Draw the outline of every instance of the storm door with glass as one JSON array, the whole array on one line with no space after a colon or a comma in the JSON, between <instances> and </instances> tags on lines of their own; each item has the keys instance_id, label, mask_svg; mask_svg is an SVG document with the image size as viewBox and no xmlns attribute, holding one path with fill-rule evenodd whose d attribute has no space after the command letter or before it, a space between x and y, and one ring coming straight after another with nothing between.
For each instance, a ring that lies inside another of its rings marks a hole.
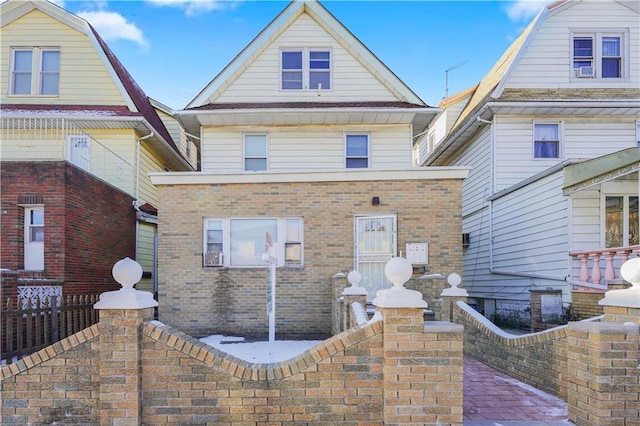
<instances>
[{"instance_id":1,"label":"storm door with glass","mask_svg":"<svg viewBox=\"0 0 640 426\"><path fill-rule=\"evenodd\" d=\"M359 216L355 218L355 269L361 274L362 278L360 285L366 288L368 293L368 300L373 300L378 290L389 288L393 285L387 279L384 273L385 266L389 259L395 256L397 251L396 230L396 215L387 216Z\"/></svg>"}]
</instances>

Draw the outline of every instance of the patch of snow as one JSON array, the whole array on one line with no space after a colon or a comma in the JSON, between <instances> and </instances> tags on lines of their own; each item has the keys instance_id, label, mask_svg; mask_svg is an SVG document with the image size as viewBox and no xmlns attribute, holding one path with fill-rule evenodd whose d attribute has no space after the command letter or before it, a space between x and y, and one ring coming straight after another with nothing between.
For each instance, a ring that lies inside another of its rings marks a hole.
<instances>
[{"instance_id":1,"label":"patch of snow","mask_svg":"<svg viewBox=\"0 0 640 426\"><path fill-rule=\"evenodd\" d=\"M150 324L154 325L158 327L165 327L165 324L161 322L156 320L152 320L151 322L150 320Z\"/></svg>"},{"instance_id":2,"label":"patch of snow","mask_svg":"<svg viewBox=\"0 0 640 426\"><path fill-rule=\"evenodd\" d=\"M240 359L254 363L268 363L284 361L295 357L321 342L316 340L306 340L296 341L286 340L271 342L265 341L249 342L245 342L243 337L239 337L218 335L213 335L199 340L219 350L230 354Z\"/></svg>"}]
</instances>

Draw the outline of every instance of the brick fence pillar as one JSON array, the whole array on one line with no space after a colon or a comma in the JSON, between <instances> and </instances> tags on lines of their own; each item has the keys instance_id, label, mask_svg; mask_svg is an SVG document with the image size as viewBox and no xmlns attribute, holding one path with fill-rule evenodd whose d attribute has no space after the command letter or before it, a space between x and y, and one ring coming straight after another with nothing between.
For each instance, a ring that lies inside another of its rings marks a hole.
<instances>
[{"instance_id":1,"label":"brick fence pillar","mask_svg":"<svg viewBox=\"0 0 640 426\"><path fill-rule=\"evenodd\" d=\"M100 386L99 405L101 425L141 425L142 406L141 401L141 334L144 321L153 320L153 307L140 310L132 309L101 309L98 326L100 330L100 357L99 368L101 381Z\"/></svg>"},{"instance_id":2,"label":"brick fence pillar","mask_svg":"<svg viewBox=\"0 0 640 426\"><path fill-rule=\"evenodd\" d=\"M449 322L431 321L424 323L424 310L427 306L419 292L406 289L402 286L412 275L412 265L403 258L392 258L385 268L386 277L395 284L393 288L379 291L373 302L383 317L383 418L385 424L420 425L463 425L463 327Z\"/></svg>"},{"instance_id":3,"label":"brick fence pillar","mask_svg":"<svg viewBox=\"0 0 640 426\"><path fill-rule=\"evenodd\" d=\"M142 278L142 268L136 261L126 258L117 262L113 268L113 276L122 286L121 290L102 293L94 308L100 310L98 327L100 331L99 368L100 375L99 412L101 425L126 426L135 426L142 423L141 367L142 363L142 328L144 322L153 319L154 309L158 304L149 292L135 290L133 286Z\"/></svg>"},{"instance_id":4,"label":"brick fence pillar","mask_svg":"<svg viewBox=\"0 0 640 426\"><path fill-rule=\"evenodd\" d=\"M453 322L453 306L459 301L467 302L468 298L468 292L463 288L458 287L462 281L460 275L453 273L447 277L447 281L451 288L446 288L441 292L440 299L441 302L440 315L435 318L439 320Z\"/></svg>"},{"instance_id":5,"label":"brick fence pillar","mask_svg":"<svg viewBox=\"0 0 640 426\"><path fill-rule=\"evenodd\" d=\"M640 347L639 325L605 322L571 322L567 329L567 371L568 393L567 397L569 420L582 426L640 425L640 371L638 367Z\"/></svg>"},{"instance_id":6,"label":"brick fence pillar","mask_svg":"<svg viewBox=\"0 0 640 426\"><path fill-rule=\"evenodd\" d=\"M384 420L385 424L422 425L463 425L463 326L448 322L423 320L423 309L407 308L378 308L383 316L383 388Z\"/></svg>"}]
</instances>

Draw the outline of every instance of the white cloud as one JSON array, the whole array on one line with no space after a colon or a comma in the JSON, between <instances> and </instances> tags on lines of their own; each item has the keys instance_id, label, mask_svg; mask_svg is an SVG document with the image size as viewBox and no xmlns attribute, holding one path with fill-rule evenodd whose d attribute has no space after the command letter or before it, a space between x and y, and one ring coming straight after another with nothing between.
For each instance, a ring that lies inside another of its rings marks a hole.
<instances>
[{"instance_id":1,"label":"white cloud","mask_svg":"<svg viewBox=\"0 0 640 426\"><path fill-rule=\"evenodd\" d=\"M529 20L539 13L542 8L548 3L547 1L533 0L518 0L508 5L506 9L508 15L511 20L516 22Z\"/></svg>"},{"instance_id":2,"label":"white cloud","mask_svg":"<svg viewBox=\"0 0 640 426\"><path fill-rule=\"evenodd\" d=\"M140 29L133 23L128 21L121 15L115 12L101 11L87 11L77 13L77 15L88 21L97 31L104 40L109 41L122 39L132 41L146 47L147 43Z\"/></svg>"},{"instance_id":3,"label":"white cloud","mask_svg":"<svg viewBox=\"0 0 640 426\"><path fill-rule=\"evenodd\" d=\"M192 16L200 13L204 13L216 10L233 9L241 2L245 0L146 0L150 3L159 6L163 6L176 7L184 9L187 16Z\"/></svg>"}]
</instances>

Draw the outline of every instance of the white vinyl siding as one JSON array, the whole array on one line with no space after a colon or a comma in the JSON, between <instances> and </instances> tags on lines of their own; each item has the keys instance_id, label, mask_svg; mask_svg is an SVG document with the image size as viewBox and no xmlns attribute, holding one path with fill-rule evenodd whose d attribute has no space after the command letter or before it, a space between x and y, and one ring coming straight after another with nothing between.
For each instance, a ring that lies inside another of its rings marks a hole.
<instances>
[{"instance_id":1,"label":"white vinyl siding","mask_svg":"<svg viewBox=\"0 0 640 426\"><path fill-rule=\"evenodd\" d=\"M605 116L591 117L544 117L544 121L531 117L509 117L501 116L495 126L496 137L495 172L496 181L495 192L505 189L537 174L566 159L593 158L636 146L636 123L633 117L609 117ZM532 159L533 122L561 122L562 146L560 159L537 159Z\"/></svg>"},{"instance_id":2,"label":"white vinyl siding","mask_svg":"<svg viewBox=\"0 0 640 426\"><path fill-rule=\"evenodd\" d=\"M629 8L612 1L571 2L568 7L560 7L559 12L550 14L535 34L534 38L524 51L517 66L511 74L505 88L581 88L585 87L596 88L612 87L625 88L637 88L640 84L640 55L632 53L640 51L640 37L638 25L638 14L630 12ZM623 63L623 79L602 79L576 78L572 60L573 40L572 35L584 32L622 32L626 31L622 53L631 53L626 64Z\"/></svg>"},{"instance_id":3,"label":"white vinyl siding","mask_svg":"<svg viewBox=\"0 0 640 426\"><path fill-rule=\"evenodd\" d=\"M568 246L568 200L562 193L563 172L558 172L532 183L494 201L493 210L493 267L498 270L558 277L558 282L536 279L536 285L564 285L563 279L566 274Z\"/></svg>"},{"instance_id":4,"label":"white vinyl siding","mask_svg":"<svg viewBox=\"0 0 640 426\"><path fill-rule=\"evenodd\" d=\"M370 135L370 160L369 167L375 169L394 169L411 167L411 129L409 125L399 125L397 126L377 126L373 131L369 125L358 129L358 125L345 129L340 126L325 126L257 128L251 129L251 133L268 133L269 159L269 171L345 170L345 133L356 133L363 132ZM240 130L228 127L204 128L202 143L202 171L217 173L237 173L243 171L243 134Z\"/></svg>"},{"instance_id":5,"label":"white vinyl siding","mask_svg":"<svg viewBox=\"0 0 640 426\"><path fill-rule=\"evenodd\" d=\"M125 102L114 81L113 76L109 74L94 45L87 36L37 10L33 10L17 20L2 27L2 46L26 47L33 46L41 46L42 41L46 40L48 46L53 46L60 51L59 88L58 96L47 98L47 103L57 104L124 105ZM29 103L41 103L42 99L37 96L27 95L10 95L10 73L7 65L11 63L11 48L0 50L0 61L3 65L0 81L2 89L2 101L11 96L12 102Z\"/></svg>"},{"instance_id":6,"label":"white vinyl siding","mask_svg":"<svg viewBox=\"0 0 640 426\"><path fill-rule=\"evenodd\" d=\"M377 79L371 70L364 67L348 50L328 33L312 18L306 14L301 14L290 26L262 51L256 53L255 60L249 60L245 68L240 68L238 78L230 80L230 84L223 87L208 100L212 102L258 102L293 101L396 101L394 94ZM281 68L281 53L283 49L295 49L293 48L326 51L331 51L331 90L323 91L319 98L315 90L280 90Z\"/></svg>"}]
</instances>

